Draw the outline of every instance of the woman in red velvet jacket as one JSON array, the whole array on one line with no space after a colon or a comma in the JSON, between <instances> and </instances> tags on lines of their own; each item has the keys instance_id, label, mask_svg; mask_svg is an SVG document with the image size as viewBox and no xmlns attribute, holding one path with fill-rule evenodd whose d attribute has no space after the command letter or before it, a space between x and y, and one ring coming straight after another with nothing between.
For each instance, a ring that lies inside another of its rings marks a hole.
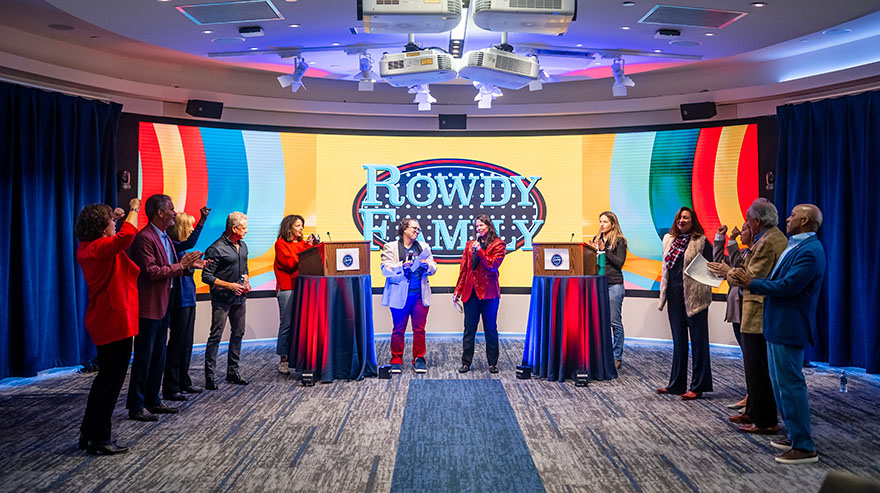
<instances>
[{"instance_id":1,"label":"woman in red velvet jacket","mask_svg":"<svg viewBox=\"0 0 880 493\"><path fill-rule=\"evenodd\" d=\"M467 243L460 264L460 272L453 295L453 302L460 300L464 303L464 324L462 365L458 371L464 373L469 371L473 357L476 331L480 316L482 318L486 342L487 359L490 373L498 373L499 346L497 328L497 314L500 296L500 290L498 278L498 269L506 253L506 245L498 236L489 216L481 213L475 219L476 239Z\"/></svg>"},{"instance_id":2,"label":"woman in red velvet jacket","mask_svg":"<svg viewBox=\"0 0 880 493\"><path fill-rule=\"evenodd\" d=\"M276 347L276 352L280 357L279 372L285 375L289 374L288 354L290 346L294 285L298 272L298 254L318 243L318 239L313 234L307 239L303 239L304 220L302 216L294 214L284 217L281 223L277 239L274 245L275 257L273 267L276 279L276 294L279 306L279 328Z\"/></svg>"},{"instance_id":3,"label":"woman in red velvet jacket","mask_svg":"<svg viewBox=\"0 0 880 493\"><path fill-rule=\"evenodd\" d=\"M117 234L115 220L124 216L124 211L118 208L112 211L108 205L94 204L84 207L76 221L75 232L79 242L77 256L88 290L88 304L84 321L93 342L97 347L99 371L92 384L89 394L78 445L89 453L109 455L127 452L127 447L119 446L111 438L111 417L126 375L132 351L132 337L138 333L138 300L137 281L139 269L125 253L125 249L130 246L137 232L137 222L140 200L135 198L130 201L130 211Z\"/></svg>"}]
</instances>

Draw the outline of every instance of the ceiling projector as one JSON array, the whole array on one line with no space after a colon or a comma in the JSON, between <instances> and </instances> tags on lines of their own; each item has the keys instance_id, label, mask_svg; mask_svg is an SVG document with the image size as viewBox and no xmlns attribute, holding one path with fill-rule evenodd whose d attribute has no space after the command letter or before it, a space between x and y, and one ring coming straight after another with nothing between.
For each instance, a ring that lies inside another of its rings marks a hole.
<instances>
[{"instance_id":1,"label":"ceiling projector","mask_svg":"<svg viewBox=\"0 0 880 493\"><path fill-rule=\"evenodd\" d=\"M474 7L473 14L473 22L482 29L499 32L522 32L559 35L566 32L576 13L576 0L473 0Z\"/></svg>"},{"instance_id":2,"label":"ceiling projector","mask_svg":"<svg viewBox=\"0 0 880 493\"><path fill-rule=\"evenodd\" d=\"M444 82L455 79L457 75L453 65L453 57L448 54L433 50L426 50L389 54L383 56L380 63L380 76L390 85L396 87L410 87L416 85Z\"/></svg>"},{"instance_id":3,"label":"ceiling projector","mask_svg":"<svg viewBox=\"0 0 880 493\"><path fill-rule=\"evenodd\" d=\"M363 20L364 30L367 33L441 33L450 31L458 25L461 18L462 6L462 0L364 0L358 3L358 20Z\"/></svg>"},{"instance_id":4,"label":"ceiling projector","mask_svg":"<svg viewBox=\"0 0 880 493\"><path fill-rule=\"evenodd\" d=\"M520 55L495 48L488 48L469 52L464 55L465 64L459 71L459 77L510 89L518 89L539 78L539 66L536 57Z\"/></svg>"}]
</instances>

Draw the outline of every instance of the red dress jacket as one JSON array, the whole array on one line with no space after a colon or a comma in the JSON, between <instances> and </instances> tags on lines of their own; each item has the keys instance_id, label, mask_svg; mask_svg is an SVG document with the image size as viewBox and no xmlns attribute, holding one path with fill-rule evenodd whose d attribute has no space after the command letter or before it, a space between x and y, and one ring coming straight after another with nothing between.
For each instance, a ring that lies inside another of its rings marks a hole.
<instances>
[{"instance_id":1,"label":"red dress jacket","mask_svg":"<svg viewBox=\"0 0 880 493\"><path fill-rule=\"evenodd\" d=\"M165 316L169 302L172 277L181 277L184 273L183 265L179 263L169 264L164 245L153 226L149 224L137 233L129 250L129 255L141 270L137 283L139 294L139 316L146 319L159 320ZM172 258L178 258L172 244Z\"/></svg>"},{"instance_id":2,"label":"red dress jacket","mask_svg":"<svg viewBox=\"0 0 880 493\"><path fill-rule=\"evenodd\" d=\"M298 273L298 257L299 253L313 246L304 241L290 242L280 238L274 244L275 256L273 267L276 279L276 291L292 290Z\"/></svg>"},{"instance_id":3,"label":"red dress jacket","mask_svg":"<svg viewBox=\"0 0 880 493\"><path fill-rule=\"evenodd\" d=\"M132 337L138 333L138 299L137 282L139 269L124 251L132 242L137 232L136 228L128 222L123 222L119 232L113 236L80 243L77 252L77 259L81 267L88 291L88 304L84 319L85 325L94 344L102 345Z\"/></svg>"},{"instance_id":4,"label":"red dress jacket","mask_svg":"<svg viewBox=\"0 0 880 493\"><path fill-rule=\"evenodd\" d=\"M500 238L496 238L486 249L479 249L475 253L472 246L474 241L468 241L460 263L460 272L454 292L465 303L473 290L479 299L492 299L500 297L500 288L498 278L498 269L503 260L506 253L506 246ZM472 260L475 256L478 260L477 268L472 268Z\"/></svg>"}]
</instances>

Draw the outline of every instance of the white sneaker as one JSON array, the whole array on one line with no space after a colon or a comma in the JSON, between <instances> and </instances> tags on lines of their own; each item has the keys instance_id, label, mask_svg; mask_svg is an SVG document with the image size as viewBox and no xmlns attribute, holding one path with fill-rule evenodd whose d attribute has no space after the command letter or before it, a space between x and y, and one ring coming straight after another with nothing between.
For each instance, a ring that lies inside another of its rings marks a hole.
<instances>
[{"instance_id":1,"label":"white sneaker","mask_svg":"<svg viewBox=\"0 0 880 493\"><path fill-rule=\"evenodd\" d=\"M286 361L282 362L280 362L279 367L279 373L286 375L290 375L289 367L289 363Z\"/></svg>"}]
</instances>

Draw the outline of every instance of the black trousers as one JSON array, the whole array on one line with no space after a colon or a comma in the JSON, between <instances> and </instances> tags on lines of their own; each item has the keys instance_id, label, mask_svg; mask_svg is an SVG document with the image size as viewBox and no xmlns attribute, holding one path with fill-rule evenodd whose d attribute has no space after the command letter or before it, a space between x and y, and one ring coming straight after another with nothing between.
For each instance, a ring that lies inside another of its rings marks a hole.
<instances>
[{"instance_id":1,"label":"black trousers","mask_svg":"<svg viewBox=\"0 0 880 493\"><path fill-rule=\"evenodd\" d=\"M165 315L161 320L155 320L143 318L139 318L139 333L134 339L134 352L127 399L127 408L132 411L137 411L145 407L157 406L161 404L161 399L159 394L165 365L165 351L170 317L167 311Z\"/></svg>"},{"instance_id":2,"label":"black trousers","mask_svg":"<svg viewBox=\"0 0 880 493\"><path fill-rule=\"evenodd\" d=\"M170 334L166 349L166 361L164 371L163 394L168 395L177 393L184 389L192 387L192 381L188 373L191 361L194 334L195 312L195 306L172 309L170 315Z\"/></svg>"},{"instance_id":3,"label":"black trousers","mask_svg":"<svg viewBox=\"0 0 880 493\"><path fill-rule=\"evenodd\" d=\"M239 375L239 367L240 353L243 336L245 332L246 304L225 305L217 304L212 301L212 323L206 346L205 357L205 381L214 381L216 362L223 331L227 320L230 324L230 335L227 354L227 364L226 377Z\"/></svg>"},{"instance_id":4,"label":"black trousers","mask_svg":"<svg viewBox=\"0 0 880 493\"><path fill-rule=\"evenodd\" d=\"M713 391L710 361L708 329L708 308L689 317L686 315L683 288L668 287L667 292L667 308L674 348L671 373L667 389L671 394L683 394L687 390L695 392L708 392ZM688 389L687 385L688 335L689 333L692 356L692 371L691 384Z\"/></svg>"},{"instance_id":5,"label":"black trousers","mask_svg":"<svg viewBox=\"0 0 880 493\"><path fill-rule=\"evenodd\" d=\"M746 412L752 419L756 426L763 428L772 427L778 425L777 409L772 384L769 373L767 346L763 334L742 333L742 349L748 396L748 404Z\"/></svg>"},{"instance_id":6,"label":"black trousers","mask_svg":"<svg viewBox=\"0 0 880 493\"><path fill-rule=\"evenodd\" d=\"M486 340L486 349L488 365L496 367L499 357L499 345L497 327L497 315L499 304L499 298L480 300L474 290L471 295L464 304L464 323L463 344L462 363L468 366L472 364L475 346L475 337L480 318L482 318L484 332Z\"/></svg>"},{"instance_id":7,"label":"black trousers","mask_svg":"<svg viewBox=\"0 0 880 493\"><path fill-rule=\"evenodd\" d=\"M85 439L97 442L111 440L111 418L124 382L132 352L132 337L121 340L97 346L99 369L90 389L84 417L81 427L81 434Z\"/></svg>"}]
</instances>

